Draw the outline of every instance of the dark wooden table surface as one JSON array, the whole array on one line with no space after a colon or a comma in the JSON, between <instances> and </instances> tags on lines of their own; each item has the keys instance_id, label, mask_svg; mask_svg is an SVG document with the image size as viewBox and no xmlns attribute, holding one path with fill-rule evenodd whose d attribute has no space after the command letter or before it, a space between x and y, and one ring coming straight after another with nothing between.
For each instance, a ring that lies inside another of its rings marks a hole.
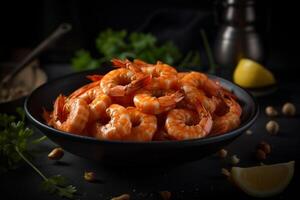
<instances>
[{"instance_id":1,"label":"dark wooden table surface","mask_svg":"<svg viewBox=\"0 0 300 200\"><path fill-rule=\"evenodd\" d=\"M229 155L226 159L221 159L215 155L211 155L201 160L176 166L161 166L154 168L124 168L120 166L110 167L81 158L66 152L64 157L59 162L50 160L47 157L48 152L57 145L48 140L37 147L40 151L34 162L42 172L49 176L53 175L60 174L68 178L72 184L76 186L80 194L77 198L82 200L91 199L107 199L125 193L129 193L133 199L160 199L158 192L162 190L169 190L172 194L172 199L200 199L204 197L227 197L235 199L253 199L231 185L221 174L221 168L231 168L230 158L234 153L241 159L237 166L247 167L260 164L260 161L256 160L255 155L255 147L261 141L266 141L271 145L272 149L271 153L263 163L271 164L296 160L295 173L291 183L285 191L272 199L298 199L292 195L300 196L298 190L300 182L299 164L300 160L300 114L300 88L294 87L299 85L300 81L294 79L290 79L280 83L275 92L267 96L257 97L261 111L259 117L251 129L253 133L252 135L244 134L226 147ZM0 187L1 199L61 199L58 197L52 196L41 190L41 179L29 166L25 165L14 171L8 172L0 178ZM269 105L275 106L279 110L286 101L294 102L298 110L296 116L287 118L281 114L274 119L280 124L280 130L277 136L271 136L265 129L265 125L270 119L264 114L264 108ZM71 72L69 67L58 65L52 65L45 68L50 79L66 74ZM99 180L94 183L86 182L83 178L84 171L92 171L96 173ZM37 131L36 134L42 134Z\"/></svg>"}]
</instances>

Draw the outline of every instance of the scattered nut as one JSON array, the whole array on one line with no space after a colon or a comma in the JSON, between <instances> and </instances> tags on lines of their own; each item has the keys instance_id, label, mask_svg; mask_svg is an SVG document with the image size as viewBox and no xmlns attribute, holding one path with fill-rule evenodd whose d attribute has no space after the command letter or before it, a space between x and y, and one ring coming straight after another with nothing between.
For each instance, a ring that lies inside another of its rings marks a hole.
<instances>
[{"instance_id":1,"label":"scattered nut","mask_svg":"<svg viewBox=\"0 0 300 200\"><path fill-rule=\"evenodd\" d=\"M271 106L267 106L265 110L266 115L270 117L276 117L278 115L278 111L273 107Z\"/></svg>"},{"instance_id":2,"label":"scattered nut","mask_svg":"<svg viewBox=\"0 0 300 200\"><path fill-rule=\"evenodd\" d=\"M264 154L269 154L271 151L271 147L268 143L264 142L261 142L257 145L257 149L260 149L264 151L266 153Z\"/></svg>"},{"instance_id":3,"label":"scattered nut","mask_svg":"<svg viewBox=\"0 0 300 200\"><path fill-rule=\"evenodd\" d=\"M111 198L111 200L130 200L130 195L128 194L122 194L122 195L115 197Z\"/></svg>"},{"instance_id":4,"label":"scattered nut","mask_svg":"<svg viewBox=\"0 0 300 200\"><path fill-rule=\"evenodd\" d=\"M221 172L224 176L229 177L231 176L231 174L226 168L222 168L221 171Z\"/></svg>"},{"instance_id":5,"label":"scattered nut","mask_svg":"<svg viewBox=\"0 0 300 200\"><path fill-rule=\"evenodd\" d=\"M270 134L275 135L278 133L279 129L279 124L275 121L272 120L270 121L266 124L266 129Z\"/></svg>"},{"instance_id":6,"label":"scattered nut","mask_svg":"<svg viewBox=\"0 0 300 200\"><path fill-rule=\"evenodd\" d=\"M228 152L226 152L228 151L224 149L220 149L217 154L219 154L217 155L221 158L225 158L226 157Z\"/></svg>"},{"instance_id":7,"label":"scattered nut","mask_svg":"<svg viewBox=\"0 0 300 200\"><path fill-rule=\"evenodd\" d=\"M171 199L171 192L167 191L161 191L160 194L163 200L167 200Z\"/></svg>"},{"instance_id":8,"label":"scattered nut","mask_svg":"<svg viewBox=\"0 0 300 200\"><path fill-rule=\"evenodd\" d=\"M92 182L96 180L96 177L94 172L85 172L84 175L84 179L87 181Z\"/></svg>"},{"instance_id":9,"label":"scattered nut","mask_svg":"<svg viewBox=\"0 0 300 200\"><path fill-rule=\"evenodd\" d=\"M53 160L57 160L61 159L64 155L64 153L63 149L59 147L60 148L55 148L48 154L48 158Z\"/></svg>"},{"instance_id":10,"label":"scattered nut","mask_svg":"<svg viewBox=\"0 0 300 200\"><path fill-rule=\"evenodd\" d=\"M239 163L240 159L235 155L234 154L231 158L231 163L235 165Z\"/></svg>"},{"instance_id":11,"label":"scattered nut","mask_svg":"<svg viewBox=\"0 0 300 200\"><path fill-rule=\"evenodd\" d=\"M256 158L259 160L265 160L266 158L266 154L263 150L259 149L256 151Z\"/></svg>"},{"instance_id":12,"label":"scattered nut","mask_svg":"<svg viewBox=\"0 0 300 200\"><path fill-rule=\"evenodd\" d=\"M296 112L296 108L294 104L288 102L284 104L282 108L282 113L287 116L294 116Z\"/></svg>"},{"instance_id":13,"label":"scattered nut","mask_svg":"<svg viewBox=\"0 0 300 200\"><path fill-rule=\"evenodd\" d=\"M250 129L245 132L247 135L252 135L253 134L252 129L251 131Z\"/></svg>"}]
</instances>

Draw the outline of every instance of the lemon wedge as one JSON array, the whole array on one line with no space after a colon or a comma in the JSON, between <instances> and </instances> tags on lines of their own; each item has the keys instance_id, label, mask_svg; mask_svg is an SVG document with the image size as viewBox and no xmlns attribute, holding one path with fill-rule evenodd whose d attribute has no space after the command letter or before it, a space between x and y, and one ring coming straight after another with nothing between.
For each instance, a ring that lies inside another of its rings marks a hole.
<instances>
[{"instance_id":1,"label":"lemon wedge","mask_svg":"<svg viewBox=\"0 0 300 200\"><path fill-rule=\"evenodd\" d=\"M267 197L272 196L278 194L284 190L288 185L293 177L294 171L294 161L290 161L290 162L271 165L267 165L252 167L247 168L233 167L231 171L231 177L235 184L241 189L248 194L255 197Z\"/></svg>"},{"instance_id":2,"label":"lemon wedge","mask_svg":"<svg viewBox=\"0 0 300 200\"><path fill-rule=\"evenodd\" d=\"M233 79L235 83L243 87L248 88L256 88L268 86L272 85L276 83L274 76L270 71L258 63L252 60L248 59L241 59L236 67L233 75Z\"/></svg>"}]
</instances>

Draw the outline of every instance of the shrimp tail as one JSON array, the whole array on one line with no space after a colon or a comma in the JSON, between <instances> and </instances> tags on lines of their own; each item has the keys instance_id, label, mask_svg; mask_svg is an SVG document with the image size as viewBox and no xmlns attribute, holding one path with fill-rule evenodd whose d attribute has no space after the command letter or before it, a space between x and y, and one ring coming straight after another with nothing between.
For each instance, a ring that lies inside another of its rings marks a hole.
<instances>
[{"instance_id":1,"label":"shrimp tail","mask_svg":"<svg viewBox=\"0 0 300 200\"><path fill-rule=\"evenodd\" d=\"M218 124L220 125L214 125L212 129L210 134L208 135L212 136L221 135L221 134L226 132L227 130L227 128L222 124Z\"/></svg>"},{"instance_id":2,"label":"shrimp tail","mask_svg":"<svg viewBox=\"0 0 300 200\"><path fill-rule=\"evenodd\" d=\"M158 98L159 103L162 108L169 108L174 106L184 98L184 94L182 92L178 91L168 96L163 96L165 97Z\"/></svg>"},{"instance_id":3,"label":"shrimp tail","mask_svg":"<svg viewBox=\"0 0 300 200\"><path fill-rule=\"evenodd\" d=\"M44 120L45 120L47 124L51 126L53 123L52 124L52 119L51 112L48 112L43 106L42 110L43 108L43 112L42 116Z\"/></svg>"},{"instance_id":4,"label":"shrimp tail","mask_svg":"<svg viewBox=\"0 0 300 200\"><path fill-rule=\"evenodd\" d=\"M64 121L66 116L65 115L65 110L64 106L65 106L66 97L61 94L56 98L54 105L53 116L54 121Z\"/></svg>"},{"instance_id":5,"label":"shrimp tail","mask_svg":"<svg viewBox=\"0 0 300 200\"><path fill-rule=\"evenodd\" d=\"M134 81L133 81L129 84L125 86L119 85L114 87L109 90L109 95L112 96L126 96L133 93L135 91L147 85L151 80L151 76L147 76L149 75L145 76L144 76Z\"/></svg>"},{"instance_id":6,"label":"shrimp tail","mask_svg":"<svg viewBox=\"0 0 300 200\"><path fill-rule=\"evenodd\" d=\"M100 87L99 85L101 80L100 78L100 80L90 83L78 89L71 94L69 95L69 99L71 99L76 98L84 93L90 89L96 87ZM94 76L93 74L92 76Z\"/></svg>"},{"instance_id":7,"label":"shrimp tail","mask_svg":"<svg viewBox=\"0 0 300 200\"><path fill-rule=\"evenodd\" d=\"M87 75L86 78L94 82L99 81L103 78L103 75L99 75L95 74L96 75Z\"/></svg>"},{"instance_id":8,"label":"shrimp tail","mask_svg":"<svg viewBox=\"0 0 300 200\"><path fill-rule=\"evenodd\" d=\"M201 123L201 126L206 134L209 134L213 126L213 122L212 117L209 111L203 106L199 100L196 100L195 106L199 115L201 120L200 125Z\"/></svg>"},{"instance_id":9,"label":"shrimp tail","mask_svg":"<svg viewBox=\"0 0 300 200\"><path fill-rule=\"evenodd\" d=\"M141 88L146 86L147 85L151 82L152 78L150 75L145 75L147 76L144 76L132 82L128 85L127 84L126 90L126 94L129 94Z\"/></svg>"},{"instance_id":10,"label":"shrimp tail","mask_svg":"<svg viewBox=\"0 0 300 200\"><path fill-rule=\"evenodd\" d=\"M142 72L139 65L135 65L137 64L131 62L131 61L127 59L123 61L124 60L116 59L112 59L111 61L114 67L121 68L126 68L132 71L138 75L138 74L142 74Z\"/></svg>"},{"instance_id":11,"label":"shrimp tail","mask_svg":"<svg viewBox=\"0 0 300 200\"><path fill-rule=\"evenodd\" d=\"M124 60L125 61L118 59L112 59L111 62L114 67L122 68L126 68L130 62L128 59Z\"/></svg>"}]
</instances>

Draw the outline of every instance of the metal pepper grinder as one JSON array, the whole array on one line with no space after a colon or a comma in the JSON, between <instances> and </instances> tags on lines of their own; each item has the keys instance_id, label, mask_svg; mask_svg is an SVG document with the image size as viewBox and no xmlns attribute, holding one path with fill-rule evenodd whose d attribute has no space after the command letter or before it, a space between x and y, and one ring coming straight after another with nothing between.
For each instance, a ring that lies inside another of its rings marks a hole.
<instances>
[{"instance_id":1,"label":"metal pepper grinder","mask_svg":"<svg viewBox=\"0 0 300 200\"><path fill-rule=\"evenodd\" d=\"M232 73L238 62L242 58L249 58L261 63L263 62L264 56L263 48L261 40L258 34L255 29L255 22L256 18L254 5L255 1L253 0L223 0L221 3L221 20L220 28L216 37L214 48L214 54L216 62L220 69L222 73Z\"/></svg>"}]
</instances>

